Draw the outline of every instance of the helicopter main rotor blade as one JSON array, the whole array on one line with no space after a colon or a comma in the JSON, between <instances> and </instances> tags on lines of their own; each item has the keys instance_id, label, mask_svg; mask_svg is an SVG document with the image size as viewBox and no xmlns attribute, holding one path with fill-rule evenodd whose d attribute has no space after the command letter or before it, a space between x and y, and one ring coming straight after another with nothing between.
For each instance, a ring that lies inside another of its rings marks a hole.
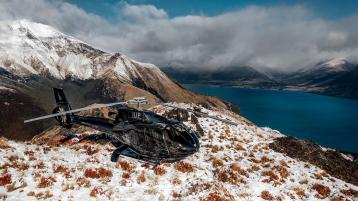
<instances>
[{"instance_id":1,"label":"helicopter main rotor blade","mask_svg":"<svg viewBox=\"0 0 358 201\"><path fill-rule=\"evenodd\" d=\"M191 112L195 114L204 116L210 118L220 121L222 121L222 122L236 126L238 125L238 124L229 120L223 119L212 115L208 115L208 114L192 110L193 109L186 109L179 107L174 106L166 104L162 104L165 106L178 109L185 110L189 112Z\"/></svg>"},{"instance_id":2,"label":"helicopter main rotor blade","mask_svg":"<svg viewBox=\"0 0 358 201\"><path fill-rule=\"evenodd\" d=\"M123 105L128 103L126 102L114 102L116 103L103 104L99 104L92 106L90 106L82 108L71 110L59 113L52 114L35 118L26 120L25 119L24 123L27 123L40 120L47 119L53 117L60 116L72 113L76 113L82 111L94 109L106 107L109 107L117 105Z\"/></svg>"}]
</instances>

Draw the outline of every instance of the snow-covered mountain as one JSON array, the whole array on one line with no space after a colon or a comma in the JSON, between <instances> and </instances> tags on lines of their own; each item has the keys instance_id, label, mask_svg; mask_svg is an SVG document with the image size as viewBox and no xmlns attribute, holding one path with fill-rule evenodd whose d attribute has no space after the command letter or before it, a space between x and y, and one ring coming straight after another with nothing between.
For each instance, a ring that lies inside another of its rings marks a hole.
<instances>
[{"instance_id":1,"label":"snow-covered mountain","mask_svg":"<svg viewBox=\"0 0 358 201\"><path fill-rule=\"evenodd\" d=\"M290 89L322 94L358 99L358 65L349 62L343 58L336 58L325 61L319 63L313 67L309 68L303 69L288 76L283 79L283 85Z\"/></svg>"},{"instance_id":2,"label":"snow-covered mountain","mask_svg":"<svg viewBox=\"0 0 358 201\"><path fill-rule=\"evenodd\" d=\"M163 101L193 102L209 106L229 108L229 104L216 98L202 96L187 90L172 80L155 65L136 61L120 53L108 53L92 47L84 42L64 34L50 26L25 20L18 20L14 21L0 21L0 87L0 104L0 133L9 137L19 129L34 134L40 130L23 124L23 119L40 114L45 114L51 112L53 105L53 98L51 87L63 87L75 107L85 106L97 102L106 102L118 100L127 100L137 96L145 96L148 100L156 102ZM47 126L37 125L42 128ZM11 91L1 89L11 89Z\"/></svg>"},{"instance_id":3,"label":"snow-covered mountain","mask_svg":"<svg viewBox=\"0 0 358 201\"><path fill-rule=\"evenodd\" d=\"M63 79L67 77L71 77L79 79L101 78L109 75L126 82L131 82L132 80L141 76L138 68L149 68L160 76L165 77L161 71L155 66L151 64L141 63L131 59L122 54L113 54L104 52L94 48L83 42L72 37L66 35L51 27L46 25L25 20L16 20L18 21L0 22L0 61L3 67L10 72L20 75L26 75L33 74L51 76L58 79Z\"/></svg>"},{"instance_id":4,"label":"snow-covered mountain","mask_svg":"<svg viewBox=\"0 0 358 201\"><path fill-rule=\"evenodd\" d=\"M202 201L271 200L357 200L358 196L357 177L357 171L354 167L352 159L345 155L308 143L311 152L304 152L299 148L306 143L299 140L297 144L291 142L287 144L287 148L304 158L310 157L315 161L322 161L316 165L308 161L286 155L285 150L277 151L276 147L284 147L274 139L285 139L284 135L268 128L257 127L240 116L229 111L222 110L210 111L195 105L204 112L216 116L220 116L236 122L237 126L228 125L209 118L199 117L197 123L193 123L191 114L185 124L195 130L198 124L203 130L203 135L200 139L201 147L197 153L173 164L166 163L154 168L150 165L122 155L117 163L110 162L110 156L114 149L113 145L84 142L79 143L75 140L65 143L58 143L62 136L56 135L58 128L53 129L35 139L31 142L18 142L0 139L0 199L13 200L34 200L38 199L53 200L121 200L125 201L146 200L198 200ZM76 133L80 136L84 136L94 132L79 129ZM160 114L169 109L158 106L152 109ZM337 154L334 160L330 160L326 155ZM181 104L180 107L191 107L195 106ZM333 171L329 167L341 167Z\"/></svg>"},{"instance_id":5,"label":"snow-covered mountain","mask_svg":"<svg viewBox=\"0 0 358 201\"><path fill-rule=\"evenodd\" d=\"M306 78L309 82L309 79L321 79L325 81L330 79L333 76L340 75L341 73L345 73L353 70L356 66L346 60L347 59L341 58L334 58L329 60L320 62L316 64L316 65L312 67L304 68L294 73L293 72L294 77L301 78Z\"/></svg>"},{"instance_id":6,"label":"snow-covered mountain","mask_svg":"<svg viewBox=\"0 0 358 201\"><path fill-rule=\"evenodd\" d=\"M352 70L352 69L354 65L348 62L346 59L342 58L334 58L327 61L318 63L313 69L315 70L319 70L324 71L324 70L328 72L339 72Z\"/></svg>"}]
</instances>

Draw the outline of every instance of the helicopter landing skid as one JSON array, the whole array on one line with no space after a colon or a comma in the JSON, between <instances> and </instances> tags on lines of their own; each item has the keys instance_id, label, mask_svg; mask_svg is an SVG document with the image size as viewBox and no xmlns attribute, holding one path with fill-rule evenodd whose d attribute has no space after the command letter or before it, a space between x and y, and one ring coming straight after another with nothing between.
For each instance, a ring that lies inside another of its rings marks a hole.
<instances>
[{"instance_id":1,"label":"helicopter landing skid","mask_svg":"<svg viewBox=\"0 0 358 201\"><path fill-rule=\"evenodd\" d=\"M92 142L97 142L101 140L106 141L108 141L112 143L115 147L119 147L122 146L122 143L116 138L111 135L110 135L106 133L103 133L99 134L91 134L86 136L82 138L79 142L81 142L85 140L94 141Z\"/></svg>"},{"instance_id":2,"label":"helicopter landing skid","mask_svg":"<svg viewBox=\"0 0 358 201\"><path fill-rule=\"evenodd\" d=\"M183 159L186 157L174 158L164 158L166 159L158 158L154 158L141 155L136 152L136 151L129 147L126 148L121 154L121 155L136 159L140 161L141 161L152 164L154 166L153 169L162 163L173 163Z\"/></svg>"},{"instance_id":3,"label":"helicopter landing skid","mask_svg":"<svg viewBox=\"0 0 358 201\"><path fill-rule=\"evenodd\" d=\"M126 145L121 145L116 149L114 150L111 156L111 161L113 162L117 162L119 157L122 153L122 152L128 148Z\"/></svg>"}]
</instances>

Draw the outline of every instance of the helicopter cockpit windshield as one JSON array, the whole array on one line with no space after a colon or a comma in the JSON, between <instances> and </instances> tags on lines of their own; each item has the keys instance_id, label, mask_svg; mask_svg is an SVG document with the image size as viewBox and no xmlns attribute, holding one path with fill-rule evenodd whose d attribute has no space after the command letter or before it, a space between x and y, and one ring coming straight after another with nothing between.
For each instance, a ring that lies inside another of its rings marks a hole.
<instances>
[{"instance_id":1,"label":"helicopter cockpit windshield","mask_svg":"<svg viewBox=\"0 0 358 201\"><path fill-rule=\"evenodd\" d=\"M168 127L167 128L167 133L168 137L172 142L176 142L177 146L181 147L179 148L181 149L185 149L185 151L187 151L186 148L187 148L191 149L194 145L195 147L197 142L196 142L189 133L191 132L189 131L183 127L184 126L179 123L175 124L174 124Z\"/></svg>"},{"instance_id":2,"label":"helicopter cockpit windshield","mask_svg":"<svg viewBox=\"0 0 358 201\"><path fill-rule=\"evenodd\" d=\"M154 123L169 123L171 122L167 119L159 115L152 112L145 112L144 114L146 117L146 119Z\"/></svg>"}]
</instances>

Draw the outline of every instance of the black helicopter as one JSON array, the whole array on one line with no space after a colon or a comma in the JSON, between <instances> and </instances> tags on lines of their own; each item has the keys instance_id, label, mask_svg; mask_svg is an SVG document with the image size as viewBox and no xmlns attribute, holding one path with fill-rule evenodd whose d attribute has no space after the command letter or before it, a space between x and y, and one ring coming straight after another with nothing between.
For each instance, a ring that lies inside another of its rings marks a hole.
<instances>
[{"instance_id":1,"label":"black helicopter","mask_svg":"<svg viewBox=\"0 0 358 201\"><path fill-rule=\"evenodd\" d=\"M121 154L123 155L155 164L159 164L163 162L175 162L195 153L199 150L200 145L197 133L181 122L173 119L168 119L153 112L148 110L140 110L128 106L135 104L138 106L149 103L144 97L137 97L130 101L96 105L78 109L72 109L62 89L53 88L55 99L57 104L52 113L53 114L23 121L26 123L53 117L59 122L62 127L70 128L75 124L90 127L103 133L100 134L93 134L86 136L81 140L89 140L93 141L104 140L110 141L116 148L112 154L111 161L116 162ZM108 118L92 117L77 115L75 113L82 111L106 107L114 107L118 110L113 119ZM198 115L213 118L230 124L237 125L236 123L200 112L188 109L183 109ZM180 109L181 108L169 105L164 106ZM66 136L70 138L74 136Z\"/></svg>"}]
</instances>

